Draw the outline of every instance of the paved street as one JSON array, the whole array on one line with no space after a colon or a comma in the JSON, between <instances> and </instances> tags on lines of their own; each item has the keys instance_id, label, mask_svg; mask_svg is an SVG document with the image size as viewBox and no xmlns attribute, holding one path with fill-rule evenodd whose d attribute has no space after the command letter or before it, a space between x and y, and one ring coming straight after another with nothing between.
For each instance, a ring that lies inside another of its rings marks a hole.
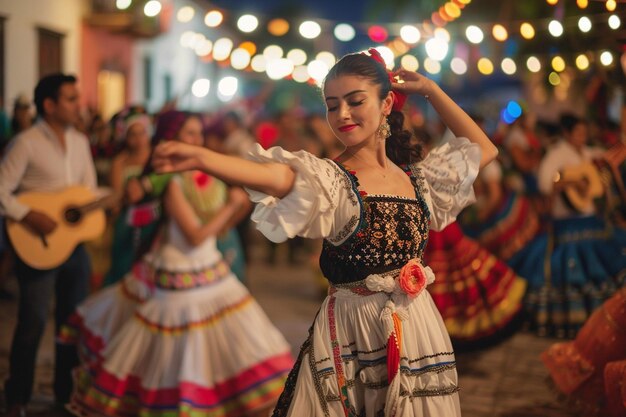
<instances>
[{"instance_id":1,"label":"paved street","mask_svg":"<svg viewBox=\"0 0 626 417\"><path fill-rule=\"evenodd\" d=\"M569 410L558 400L557 395L547 384L547 375L538 358L539 353L555 340L540 338L526 332L520 332L499 345L486 350L457 354L463 417L572 417L577 415L573 410ZM284 247L280 247L277 265L272 267L262 261L265 245L256 244L252 253L253 261L249 268L249 287L269 316L290 342L296 355L321 301L321 290L305 260L301 258L298 267L288 265L284 260ZM33 415L48 416L59 416L49 409L52 403L52 389L51 385L53 358L52 351L53 341L52 322L50 322L39 353L34 397L30 409ZM8 370L8 357L10 342L16 314L16 303L12 301L0 301L0 380L5 380ZM13 291L15 282L9 282Z\"/></svg>"}]
</instances>

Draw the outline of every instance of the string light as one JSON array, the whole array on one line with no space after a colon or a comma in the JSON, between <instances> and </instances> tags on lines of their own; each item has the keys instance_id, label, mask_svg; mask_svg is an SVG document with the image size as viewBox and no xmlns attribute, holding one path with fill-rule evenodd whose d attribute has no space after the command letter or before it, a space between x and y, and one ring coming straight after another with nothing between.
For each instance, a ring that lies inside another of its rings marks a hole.
<instances>
[{"instance_id":1,"label":"string light","mask_svg":"<svg viewBox=\"0 0 626 417\"><path fill-rule=\"evenodd\" d=\"M216 10L211 10L205 15L204 22L206 26L211 27L216 27L220 25L222 23L223 19L223 15L220 11Z\"/></svg>"},{"instance_id":2,"label":"string light","mask_svg":"<svg viewBox=\"0 0 626 417\"><path fill-rule=\"evenodd\" d=\"M577 0L577 4L580 9L584 9L587 8L588 4L588 0Z\"/></svg>"},{"instance_id":3,"label":"string light","mask_svg":"<svg viewBox=\"0 0 626 417\"><path fill-rule=\"evenodd\" d=\"M611 15L608 20L608 24L611 29L616 30L621 26L621 21L618 15Z\"/></svg>"},{"instance_id":4,"label":"string light","mask_svg":"<svg viewBox=\"0 0 626 417\"><path fill-rule=\"evenodd\" d=\"M195 14L195 10L190 6L184 6L179 9L177 13L177 20L182 23L186 23L192 20Z\"/></svg>"},{"instance_id":5,"label":"string light","mask_svg":"<svg viewBox=\"0 0 626 417\"><path fill-rule=\"evenodd\" d=\"M585 70L589 68L589 61L588 57L584 54L579 54L581 55L578 55L575 61L577 68L584 71Z\"/></svg>"},{"instance_id":6,"label":"string light","mask_svg":"<svg viewBox=\"0 0 626 417\"><path fill-rule=\"evenodd\" d=\"M607 10L610 12L611 12L615 11L616 7L616 1L614 0L607 0L605 5Z\"/></svg>"},{"instance_id":7,"label":"string light","mask_svg":"<svg viewBox=\"0 0 626 417\"><path fill-rule=\"evenodd\" d=\"M586 16L582 16L578 21L578 26L580 30L584 33L586 33L590 31L592 27L592 23L590 19Z\"/></svg>"},{"instance_id":8,"label":"string light","mask_svg":"<svg viewBox=\"0 0 626 417\"><path fill-rule=\"evenodd\" d=\"M529 40L535 37L535 30L533 26L529 23L525 22L521 24L520 29L521 36Z\"/></svg>"}]
</instances>

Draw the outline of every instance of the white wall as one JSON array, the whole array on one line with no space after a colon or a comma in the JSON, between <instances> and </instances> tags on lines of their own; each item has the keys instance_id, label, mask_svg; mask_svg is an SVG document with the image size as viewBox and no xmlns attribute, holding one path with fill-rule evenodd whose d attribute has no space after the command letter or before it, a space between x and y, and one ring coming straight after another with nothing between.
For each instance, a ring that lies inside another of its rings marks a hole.
<instances>
[{"instance_id":1,"label":"white wall","mask_svg":"<svg viewBox=\"0 0 626 417\"><path fill-rule=\"evenodd\" d=\"M38 44L37 29L42 27L65 35L63 40L62 55L62 72L80 75L80 30L82 19L89 9L89 1L85 0L0 0L0 15L6 17L5 26L5 109L11 112L13 101L19 94L26 94L31 100L34 88L38 80Z\"/></svg>"}]
</instances>

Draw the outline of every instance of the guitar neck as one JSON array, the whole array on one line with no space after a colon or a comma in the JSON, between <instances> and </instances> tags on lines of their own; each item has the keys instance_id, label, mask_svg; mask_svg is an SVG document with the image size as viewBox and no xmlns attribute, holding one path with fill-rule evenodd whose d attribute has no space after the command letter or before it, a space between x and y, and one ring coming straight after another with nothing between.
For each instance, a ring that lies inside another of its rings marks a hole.
<instances>
[{"instance_id":1,"label":"guitar neck","mask_svg":"<svg viewBox=\"0 0 626 417\"><path fill-rule=\"evenodd\" d=\"M119 198L112 195L108 195L91 202L75 208L79 211L84 214L85 213L102 208L108 207L119 200Z\"/></svg>"}]
</instances>

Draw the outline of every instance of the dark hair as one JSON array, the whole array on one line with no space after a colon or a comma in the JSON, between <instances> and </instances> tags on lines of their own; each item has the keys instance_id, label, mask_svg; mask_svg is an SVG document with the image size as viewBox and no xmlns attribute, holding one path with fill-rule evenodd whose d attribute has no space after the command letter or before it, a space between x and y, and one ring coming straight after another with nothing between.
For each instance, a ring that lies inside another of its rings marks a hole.
<instances>
[{"instance_id":1,"label":"dark hair","mask_svg":"<svg viewBox=\"0 0 626 417\"><path fill-rule=\"evenodd\" d=\"M362 77L371 81L371 83L380 87L379 98L383 101L391 90L391 83L386 68L371 57L362 53L354 53L343 56L330 70L325 78L325 82L343 75L350 75ZM393 162L397 164L407 164L414 163L422 159L422 148L420 144L412 143L411 139L412 133L404 128L404 114L400 111L393 110L388 117L388 122L390 126L391 134L386 141L386 153Z\"/></svg>"},{"instance_id":2,"label":"dark hair","mask_svg":"<svg viewBox=\"0 0 626 417\"><path fill-rule=\"evenodd\" d=\"M560 127L564 133L571 133L575 126L582 123L586 123L586 120L579 117L571 113L565 113L560 116Z\"/></svg>"},{"instance_id":3,"label":"dark hair","mask_svg":"<svg viewBox=\"0 0 626 417\"><path fill-rule=\"evenodd\" d=\"M59 91L62 85L68 83L73 84L77 82L76 76L59 73L55 73L41 78L34 91L34 100L36 107L37 113L40 117L45 115L44 104L45 99L49 98L55 101L58 101Z\"/></svg>"}]
</instances>

